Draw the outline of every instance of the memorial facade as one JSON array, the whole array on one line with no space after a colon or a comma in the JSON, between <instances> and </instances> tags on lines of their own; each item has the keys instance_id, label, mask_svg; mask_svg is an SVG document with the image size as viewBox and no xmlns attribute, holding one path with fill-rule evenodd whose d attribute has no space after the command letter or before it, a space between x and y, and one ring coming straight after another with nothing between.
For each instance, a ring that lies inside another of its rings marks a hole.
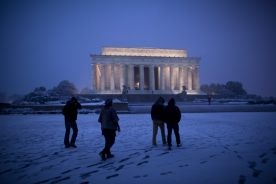
<instances>
[{"instance_id":1,"label":"memorial facade","mask_svg":"<svg viewBox=\"0 0 276 184\"><path fill-rule=\"evenodd\" d=\"M144 48L120 48L104 47L100 55L91 54L91 65L92 83L91 85L93 93L98 94L120 94L124 93L135 94L175 94L182 93L184 89L187 94L198 94L200 90L199 65L200 58L196 57L188 57L187 50L166 49Z\"/></svg>"}]
</instances>

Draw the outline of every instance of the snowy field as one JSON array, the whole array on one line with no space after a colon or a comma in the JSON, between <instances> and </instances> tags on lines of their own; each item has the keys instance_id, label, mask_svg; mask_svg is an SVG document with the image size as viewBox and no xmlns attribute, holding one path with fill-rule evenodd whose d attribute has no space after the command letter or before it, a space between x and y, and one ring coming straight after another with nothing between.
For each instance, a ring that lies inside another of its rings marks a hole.
<instances>
[{"instance_id":1,"label":"snowy field","mask_svg":"<svg viewBox=\"0 0 276 184\"><path fill-rule=\"evenodd\" d=\"M27 184L35 183L39 184L50 183L63 183L78 184L82 183L99 184L125 184L142 183L147 184L156 183L160 184L171 183L175 184L192 183L230 184L255 183L276 183L276 112L262 112L258 113L188 113L182 114L182 120L180 126L180 132L183 146L178 149L175 145L175 140L173 136L173 149L169 152L166 147L162 146L160 132L158 134L158 147L151 147L152 125L149 114L119 114L121 128L122 130L118 135L112 150L116 157L102 162L98 154L104 145L104 139L101 134L100 126L97 122L98 114L79 115L78 123L79 131L76 144L78 148L65 149L63 144L64 128L63 116L59 115L8 115L0 116L0 184L12 183Z\"/></svg>"}]
</instances>

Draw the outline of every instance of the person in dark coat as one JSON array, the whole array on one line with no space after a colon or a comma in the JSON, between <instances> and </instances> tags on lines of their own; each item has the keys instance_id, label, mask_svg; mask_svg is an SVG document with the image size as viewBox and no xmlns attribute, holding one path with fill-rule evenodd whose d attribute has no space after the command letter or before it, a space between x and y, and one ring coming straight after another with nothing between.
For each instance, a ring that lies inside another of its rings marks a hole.
<instances>
[{"instance_id":1,"label":"person in dark coat","mask_svg":"<svg viewBox=\"0 0 276 184\"><path fill-rule=\"evenodd\" d=\"M75 143L78 132L77 122L76 124L76 122L78 113L78 109L81 109L81 105L75 97L73 97L68 101L67 101L65 106L63 108L62 112L65 118L65 129L66 129L64 138L64 142L65 148L67 148L71 147L75 148L77 147ZM71 139L71 141L69 141L70 131L71 127L73 129L73 133Z\"/></svg>"},{"instance_id":2,"label":"person in dark coat","mask_svg":"<svg viewBox=\"0 0 276 184\"><path fill-rule=\"evenodd\" d=\"M164 98L160 97L159 97L156 102L152 105L151 112L151 116L153 124L153 130L152 143L155 147L157 145L156 141L156 137L158 132L158 127L159 127L161 131L162 141L164 146L166 143L165 129L164 122L164 105L165 101Z\"/></svg>"},{"instance_id":3,"label":"person in dark coat","mask_svg":"<svg viewBox=\"0 0 276 184\"><path fill-rule=\"evenodd\" d=\"M212 99L210 94L209 96L208 94L208 104L211 105L211 99Z\"/></svg>"},{"instance_id":4,"label":"person in dark coat","mask_svg":"<svg viewBox=\"0 0 276 184\"><path fill-rule=\"evenodd\" d=\"M105 139L105 146L101 152L98 154L101 156L102 160L107 160L105 159L110 158L114 157L110 150L114 143L115 143L116 131L120 132L119 119L117 113L113 107L112 106L113 104L112 99L108 99L105 101L105 105L101 111L98 120L98 122L101 123L101 127L102 133Z\"/></svg>"},{"instance_id":5,"label":"person in dark coat","mask_svg":"<svg viewBox=\"0 0 276 184\"><path fill-rule=\"evenodd\" d=\"M180 122L181 118L181 113L179 109L175 104L175 102L174 98L171 98L168 103L168 104L165 108L165 121L167 125L168 134L167 136L167 140L169 149L171 149L172 143L171 137L172 133L172 130L174 130L174 133L176 138L176 142L178 147L182 145L181 144L179 132L179 127L178 123Z\"/></svg>"}]
</instances>

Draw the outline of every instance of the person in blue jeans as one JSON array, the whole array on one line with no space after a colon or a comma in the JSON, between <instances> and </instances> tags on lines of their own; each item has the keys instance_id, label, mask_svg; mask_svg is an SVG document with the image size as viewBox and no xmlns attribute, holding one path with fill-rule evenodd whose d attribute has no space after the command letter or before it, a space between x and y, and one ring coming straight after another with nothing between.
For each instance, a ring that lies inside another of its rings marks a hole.
<instances>
[{"instance_id":1,"label":"person in blue jeans","mask_svg":"<svg viewBox=\"0 0 276 184\"><path fill-rule=\"evenodd\" d=\"M179 131L179 125L178 125L181 119L181 113L179 109L175 104L175 99L173 98L171 98L168 103L168 104L165 108L165 121L167 125L167 132L168 130L167 141L169 150L171 150L172 144L172 137L171 139L172 134L172 130L174 130L174 132L176 139L177 147L180 147L181 145L181 143Z\"/></svg>"},{"instance_id":2,"label":"person in blue jeans","mask_svg":"<svg viewBox=\"0 0 276 184\"><path fill-rule=\"evenodd\" d=\"M114 157L110 150L114 143L115 143L116 131L120 132L119 119L117 113L113 107L112 106L113 104L112 99L108 99L105 101L105 105L101 111L98 120L98 122L101 123L101 127L102 133L105 139L105 145L103 149L99 154L102 159L103 160L107 160L105 159L110 158Z\"/></svg>"}]
</instances>

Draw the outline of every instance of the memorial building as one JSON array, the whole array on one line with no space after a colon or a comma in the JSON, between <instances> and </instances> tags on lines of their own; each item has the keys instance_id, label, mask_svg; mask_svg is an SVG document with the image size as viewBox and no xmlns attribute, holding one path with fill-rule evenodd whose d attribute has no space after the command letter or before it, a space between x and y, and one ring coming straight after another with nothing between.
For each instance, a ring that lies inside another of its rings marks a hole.
<instances>
[{"instance_id":1,"label":"memorial building","mask_svg":"<svg viewBox=\"0 0 276 184\"><path fill-rule=\"evenodd\" d=\"M186 50L167 49L145 48L122 48L104 47L100 55L91 54L92 91L96 94L120 94L124 93L135 94L175 94L182 93L184 89L187 94L199 94L200 89L199 68L200 57L189 57Z\"/></svg>"}]
</instances>

